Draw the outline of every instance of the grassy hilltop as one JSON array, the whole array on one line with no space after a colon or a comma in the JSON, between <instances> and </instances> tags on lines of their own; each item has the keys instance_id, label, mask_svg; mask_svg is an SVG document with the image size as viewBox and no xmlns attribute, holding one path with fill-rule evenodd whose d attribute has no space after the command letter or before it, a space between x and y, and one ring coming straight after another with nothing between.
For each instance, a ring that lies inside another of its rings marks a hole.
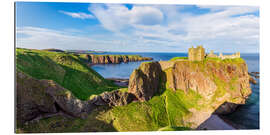
<instances>
[{"instance_id":1,"label":"grassy hilltop","mask_svg":"<svg viewBox=\"0 0 270 135\"><path fill-rule=\"evenodd\" d=\"M87 100L91 95L95 94L99 94L105 91L109 91L119 88L111 82L105 79L95 71L87 66L80 57L81 56L59 52L53 52L37 50L24 49L16 48L16 69L25 73L37 79L44 79L53 80L65 88L69 90L78 98L82 100Z\"/></svg>"}]
</instances>

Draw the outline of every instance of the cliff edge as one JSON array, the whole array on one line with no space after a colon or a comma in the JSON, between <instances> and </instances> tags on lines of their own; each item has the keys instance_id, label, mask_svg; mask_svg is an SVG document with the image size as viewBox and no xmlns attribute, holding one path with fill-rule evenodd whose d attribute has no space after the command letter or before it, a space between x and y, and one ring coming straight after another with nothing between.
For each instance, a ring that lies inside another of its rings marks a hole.
<instances>
[{"instance_id":1,"label":"cliff edge","mask_svg":"<svg viewBox=\"0 0 270 135\"><path fill-rule=\"evenodd\" d=\"M236 59L221 60L213 59L207 59L203 61L191 61L180 59L181 60L169 61L153 62L143 63L138 69L134 70L130 78L129 92L134 94L140 101L146 101L150 99L155 95L165 97L165 107L171 104L175 103L174 107L180 106L178 112L174 110L170 111L171 108L167 108L167 111L171 126L178 126L195 128L208 118L216 111L216 113L228 113L228 111L233 111L231 104L245 104L246 100L251 93L249 82L249 77L246 62L240 58ZM181 122L176 121L177 117L176 116L182 114Z\"/></svg>"}]
</instances>

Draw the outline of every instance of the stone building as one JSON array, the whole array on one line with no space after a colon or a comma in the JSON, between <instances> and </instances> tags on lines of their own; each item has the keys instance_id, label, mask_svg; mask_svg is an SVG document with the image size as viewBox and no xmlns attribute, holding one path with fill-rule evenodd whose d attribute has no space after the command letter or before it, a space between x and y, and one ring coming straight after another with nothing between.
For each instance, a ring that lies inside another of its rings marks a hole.
<instances>
[{"instance_id":1,"label":"stone building","mask_svg":"<svg viewBox=\"0 0 270 135\"><path fill-rule=\"evenodd\" d=\"M219 58L223 59L221 60L225 59L229 59L240 58L240 52L237 52L237 53L230 55L224 55L221 53L219 54Z\"/></svg>"},{"instance_id":2,"label":"stone building","mask_svg":"<svg viewBox=\"0 0 270 135\"><path fill-rule=\"evenodd\" d=\"M218 55L214 54L214 51L212 49L209 54L206 55L206 57L213 58L218 58Z\"/></svg>"},{"instance_id":3,"label":"stone building","mask_svg":"<svg viewBox=\"0 0 270 135\"><path fill-rule=\"evenodd\" d=\"M201 44L201 46L197 46L197 48L194 48L192 45L192 48L189 48L188 53L188 60L193 61L200 61L204 60L205 56L205 50L202 46Z\"/></svg>"}]
</instances>

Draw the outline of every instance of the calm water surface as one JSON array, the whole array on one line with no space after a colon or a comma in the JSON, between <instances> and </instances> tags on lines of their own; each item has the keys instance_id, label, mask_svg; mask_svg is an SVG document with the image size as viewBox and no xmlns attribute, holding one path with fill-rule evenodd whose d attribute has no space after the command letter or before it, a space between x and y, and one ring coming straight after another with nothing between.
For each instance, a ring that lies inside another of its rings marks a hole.
<instances>
[{"instance_id":1,"label":"calm water surface","mask_svg":"<svg viewBox=\"0 0 270 135\"><path fill-rule=\"evenodd\" d=\"M236 112L235 112L230 115L226 116L226 118L235 123L249 129L258 129L259 127L259 87L260 83L259 79L256 79L256 80L258 84L254 85L251 84L252 91L253 91L252 95L248 99L246 104L239 107ZM108 78L123 78L128 79L133 70L139 67L139 65L143 62L128 62L130 63L112 64L94 65L92 68L102 75L103 77ZM187 55L187 53L122 53L116 52L118 53L102 53L105 54L137 54L146 57L151 57L156 61L164 60L165 61L169 60L174 57L188 56ZM246 62L247 63L249 72L255 71L253 72L259 72L259 54L241 54L241 56Z\"/></svg>"}]
</instances>

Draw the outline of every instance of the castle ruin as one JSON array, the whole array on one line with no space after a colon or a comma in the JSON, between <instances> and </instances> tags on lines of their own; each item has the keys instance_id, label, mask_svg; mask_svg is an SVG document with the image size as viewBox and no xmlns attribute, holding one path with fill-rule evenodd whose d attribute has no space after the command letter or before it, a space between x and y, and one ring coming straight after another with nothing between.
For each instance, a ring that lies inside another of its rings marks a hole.
<instances>
[{"instance_id":1,"label":"castle ruin","mask_svg":"<svg viewBox=\"0 0 270 135\"><path fill-rule=\"evenodd\" d=\"M188 60L193 61L200 61L204 60L205 56L205 49L201 46L203 45L199 46L196 48L195 49L192 45L192 48L189 48L188 55Z\"/></svg>"},{"instance_id":2,"label":"castle ruin","mask_svg":"<svg viewBox=\"0 0 270 135\"><path fill-rule=\"evenodd\" d=\"M240 52L234 53L236 54L228 55L224 55L221 53L220 52L219 56L215 54L214 55L214 51L212 49L209 54L205 54L205 50L202 46L202 45L198 46L196 47L198 48L194 48L192 45L192 48L189 48L188 53L188 60L191 61L201 61L205 59L206 58L219 58L223 60L224 59L229 59L240 58Z\"/></svg>"},{"instance_id":3,"label":"castle ruin","mask_svg":"<svg viewBox=\"0 0 270 135\"><path fill-rule=\"evenodd\" d=\"M219 54L219 58L223 59L221 60L225 59L229 59L240 58L240 52L237 52L237 53L230 55L224 55L221 53Z\"/></svg>"}]
</instances>

